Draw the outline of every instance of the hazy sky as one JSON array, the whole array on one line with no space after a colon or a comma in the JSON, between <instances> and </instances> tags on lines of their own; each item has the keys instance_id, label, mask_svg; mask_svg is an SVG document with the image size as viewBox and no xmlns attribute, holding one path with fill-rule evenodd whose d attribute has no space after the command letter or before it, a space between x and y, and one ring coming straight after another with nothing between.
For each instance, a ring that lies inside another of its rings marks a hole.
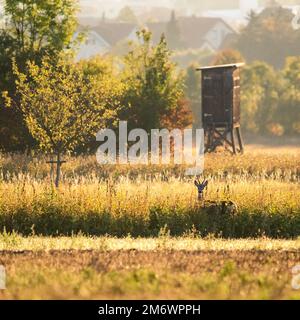
<instances>
[{"instance_id":1,"label":"hazy sky","mask_svg":"<svg viewBox=\"0 0 300 320\"><path fill-rule=\"evenodd\" d=\"M200 10L219 9L238 9L240 0L80 0L81 6L82 4L84 14L89 14L89 12L93 15L98 15L105 11L108 16L111 16L117 13L122 8L125 6L130 6L136 11L141 11L146 10L150 7L162 7L175 8L183 10L195 10L195 13ZM257 5L258 0L241 0L241 1L254 4L254 6Z\"/></svg>"},{"instance_id":2,"label":"hazy sky","mask_svg":"<svg viewBox=\"0 0 300 320\"><path fill-rule=\"evenodd\" d=\"M264 3L268 2L268 0L79 0L84 15L102 15L103 11L109 16L113 16L117 14L121 8L127 5L137 8L157 7L160 6L172 8L176 7L179 8L179 7L191 10L191 11L195 8L199 9L200 7L207 10L218 9L229 9L238 8L240 1L242 1L247 4L253 6L257 4L261 6ZM282 4L295 4L300 5L300 0L277 0ZM5 0L0 0L0 13L1 11L1 4Z\"/></svg>"}]
</instances>

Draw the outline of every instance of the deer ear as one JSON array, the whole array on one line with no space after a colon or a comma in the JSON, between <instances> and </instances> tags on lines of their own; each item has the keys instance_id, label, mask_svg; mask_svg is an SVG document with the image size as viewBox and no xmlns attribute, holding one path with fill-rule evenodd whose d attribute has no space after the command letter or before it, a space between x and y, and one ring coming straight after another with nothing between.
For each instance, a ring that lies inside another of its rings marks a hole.
<instances>
[{"instance_id":1,"label":"deer ear","mask_svg":"<svg viewBox=\"0 0 300 320\"><path fill-rule=\"evenodd\" d=\"M198 181L196 180L195 179L194 183L197 188L199 185Z\"/></svg>"}]
</instances>

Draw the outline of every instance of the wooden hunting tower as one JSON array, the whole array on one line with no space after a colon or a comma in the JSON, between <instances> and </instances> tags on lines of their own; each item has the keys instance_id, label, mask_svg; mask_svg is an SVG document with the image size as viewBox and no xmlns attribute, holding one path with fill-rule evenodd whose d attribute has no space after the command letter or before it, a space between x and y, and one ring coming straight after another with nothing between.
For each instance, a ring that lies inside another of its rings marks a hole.
<instances>
[{"instance_id":1,"label":"wooden hunting tower","mask_svg":"<svg viewBox=\"0 0 300 320\"><path fill-rule=\"evenodd\" d=\"M213 152L219 146L224 144L226 148L231 147L234 154L238 152L243 153L243 145L240 128L240 67L244 65L243 63L238 63L234 64L222 65L217 66L198 68L202 73L202 121L206 139L205 152ZM235 139L235 131L238 139L239 149L237 149Z\"/></svg>"}]
</instances>

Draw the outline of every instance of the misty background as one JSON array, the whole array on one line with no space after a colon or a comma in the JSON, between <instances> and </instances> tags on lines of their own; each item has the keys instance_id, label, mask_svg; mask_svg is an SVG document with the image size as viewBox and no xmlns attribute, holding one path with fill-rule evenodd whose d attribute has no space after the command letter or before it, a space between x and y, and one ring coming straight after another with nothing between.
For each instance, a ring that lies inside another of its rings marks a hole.
<instances>
[{"instance_id":1,"label":"misty background","mask_svg":"<svg viewBox=\"0 0 300 320\"><path fill-rule=\"evenodd\" d=\"M120 119L129 121L131 127L149 128L180 128L201 126L201 73L195 69L204 66L246 62L241 74L241 117L243 133L256 136L300 137L300 0L259 1L255 0L222 0L209 1L187 0L79 0L77 11L76 1L70 0L31 0L5 0L6 8L0 15L0 93L0 149L11 151L25 150L36 146L18 108L18 91L16 87L16 75L11 64L14 60L22 72L27 72L27 61L33 61L43 71L43 59L49 59L53 68L51 78L60 80L62 74L56 64L69 65L70 61L61 59L61 54L72 52L71 65L82 78L93 77L95 81L90 83L93 99L98 99L104 110L113 110L106 120L110 125ZM7 95L16 99L15 107L7 107ZM51 107L56 104L56 88L51 88L54 92L55 102L48 102ZM32 84L31 90L36 90L37 84ZM43 85L48 86L47 76ZM74 80L74 87L79 84ZM80 85L79 92L84 91Z\"/></svg>"}]
</instances>

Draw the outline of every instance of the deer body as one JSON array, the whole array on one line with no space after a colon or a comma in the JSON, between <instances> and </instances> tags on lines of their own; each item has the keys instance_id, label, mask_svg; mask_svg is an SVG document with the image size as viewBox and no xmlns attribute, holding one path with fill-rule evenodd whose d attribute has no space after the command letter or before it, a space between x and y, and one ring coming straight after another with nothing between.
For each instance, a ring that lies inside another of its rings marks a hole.
<instances>
[{"instance_id":1,"label":"deer body","mask_svg":"<svg viewBox=\"0 0 300 320\"><path fill-rule=\"evenodd\" d=\"M201 184L199 180L195 180L195 182L194 183L198 190L198 200L201 201L203 209L206 209L209 213L216 214L214 213L225 215L233 215L238 211L238 207L237 206L234 202L230 201L216 201L206 200L205 201L203 191L207 188L208 184L208 180L204 180Z\"/></svg>"}]
</instances>

